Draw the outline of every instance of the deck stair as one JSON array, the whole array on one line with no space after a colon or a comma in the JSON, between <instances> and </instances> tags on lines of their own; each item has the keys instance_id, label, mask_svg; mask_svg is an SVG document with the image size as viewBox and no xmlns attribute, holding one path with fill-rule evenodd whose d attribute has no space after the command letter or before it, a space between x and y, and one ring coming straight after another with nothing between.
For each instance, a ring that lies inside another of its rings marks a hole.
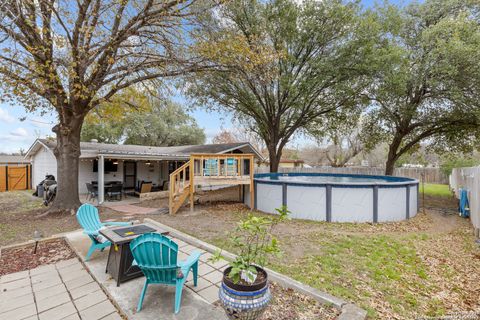
<instances>
[{"instance_id":1,"label":"deck stair","mask_svg":"<svg viewBox=\"0 0 480 320\"><path fill-rule=\"evenodd\" d=\"M252 209L254 202L253 184L254 164L254 154L192 154L189 161L170 174L169 193L169 210L170 214L175 214L188 199L190 203L191 211L194 207L194 202L195 186L241 185L250 185L250 200Z\"/></svg>"}]
</instances>

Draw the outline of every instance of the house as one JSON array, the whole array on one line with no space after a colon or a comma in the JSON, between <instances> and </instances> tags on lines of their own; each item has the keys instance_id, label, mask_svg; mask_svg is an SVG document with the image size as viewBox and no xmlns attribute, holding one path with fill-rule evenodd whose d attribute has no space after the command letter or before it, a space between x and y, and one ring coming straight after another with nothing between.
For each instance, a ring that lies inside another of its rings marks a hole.
<instances>
[{"instance_id":1,"label":"house","mask_svg":"<svg viewBox=\"0 0 480 320\"><path fill-rule=\"evenodd\" d=\"M103 187L106 182L118 181L123 183L125 189L138 187L141 181L151 181L153 186L154 190L167 190L170 175L188 161L192 155L197 154L254 154L257 158L263 159L256 149L249 143L212 144L162 147L131 145L123 145L99 143L94 140L90 142L81 142L80 146L81 150L79 169L79 194L87 194L87 183L97 182L99 193L98 199L99 203L104 202ZM32 162L32 182L34 186L41 182L48 173L57 176L57 164L53 151L56 145L56 141L52 139L37 139L27 152L25 158Z\"/></svg>"},{"instance_id":2,"label":"house","mask_svg":"<svg viewBox=\"0 0 480 320\"><path fill-rule=\"evenodd\" d=\"M286 168L290 169L297 168L303 168L306 166L304 162L304 160L298 159L281 159L279 163L279 169ZM269 169L269 161L263 161L259 166L262 170L266 170Z\"/></svg>"}]
</instances>

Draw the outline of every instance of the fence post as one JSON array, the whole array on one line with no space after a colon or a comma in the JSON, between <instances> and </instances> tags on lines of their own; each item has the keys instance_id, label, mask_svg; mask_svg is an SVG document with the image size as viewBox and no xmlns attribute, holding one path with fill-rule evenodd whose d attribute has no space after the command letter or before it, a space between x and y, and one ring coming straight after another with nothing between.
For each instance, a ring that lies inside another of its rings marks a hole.
<instances>
[{"instance_id":1,"label":"fence post","mask_svg":"<svg viewBox=\"0 0 480 320\"><path fill-rule=\"evenodd\" d=\"M8 166L9 165L5 166L5 171L6 187L6 191L10 190L9 189L9 185L8 184L9 180L8 171Z\"/></svg>"}]
</instances>

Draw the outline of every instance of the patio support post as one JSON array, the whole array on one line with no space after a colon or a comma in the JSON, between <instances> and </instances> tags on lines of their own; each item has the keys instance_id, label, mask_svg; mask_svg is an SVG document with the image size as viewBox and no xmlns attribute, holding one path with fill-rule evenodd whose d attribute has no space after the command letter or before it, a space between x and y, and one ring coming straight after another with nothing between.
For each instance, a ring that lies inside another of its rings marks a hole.
<instances>
[{"instance_id":1,"label":"patio support post","mask_svg":"<svg viewBox=\"0 0 480 320\"><path fill-rule=\"evenodd\" d=\"M102 155L100 155L98 161L98 204L102 204L104 201L104 156Z\"/></svg>"}]
</instances>

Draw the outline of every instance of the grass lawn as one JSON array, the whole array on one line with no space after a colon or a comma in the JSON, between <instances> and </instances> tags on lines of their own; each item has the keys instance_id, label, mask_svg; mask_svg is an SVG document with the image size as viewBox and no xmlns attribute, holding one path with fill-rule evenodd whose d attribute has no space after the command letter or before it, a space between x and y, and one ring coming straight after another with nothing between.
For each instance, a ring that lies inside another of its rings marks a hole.
<instances>
[{"instance_id":1,"label":"grass lawn","mask_svg":"<svg viewBox=\"0 0 480 320\"><path fill-rule=\"evenodd\" d=\"M454 312L480 310L479 290L480 276L480 248L475 244L470 222L456 215L456 202L453 197L435 196L431 195L426 198L426 214L420 213L408 221L375 224L333 223L291 220L279 225L276 231L283 252L283 256L269 260L270 267L309 285L355 303L367 310L370 319L412 319L422 316L439 316ZM19 242L31 239L34 230L39 229L46 235L72 230L79 228L74 215L50 216L35 220L35 214L44 211L40 200L31 197L29 192L0 192L0 245ZM250 212L241 204L221 203L214 205L198 205L192 214L187 208L174 215L150 215L149 217L223 248L231 250L231 243L227 240L238 221ZM123 214L101 209L101 219L122 220ZM159 206L153 201L143 206ZM140 215L134 219L141 219L148 216Z\"/></svg>"},{"instance_id":2,"label":"grass lawn","mask_svg":"<svg viewBox=\"0 0 480 320\"><path fill-rule=\"evenodd\" d=\"M356 303L368 311L369 319L412 319L422 316L437 316L459 311L480 310L478 285L480 277L480 251L474 240L472 229L469 221L458 217L455 211L456 203L453 198L437 197L428 197L427 212L407 221L381 224L328 223L293 220L280 224L277 233L284 255L269 261L270 267L311 286ZM231 243L226 240L239 220L249 212L240 205L225 204L207 207L198 206L195 214L185 210L174 216L158 216L154 219L228 250L232 250Z\"/></svg>"},{"instance_id":3,"label":"grass lawn","mask_svg":"<svg viewBox=\"0 0 480 320\"><path fill-rule=\"evenodd\" d=\"M449 188L449 185L441 184L427 184L426 182L425 187L425 195L439 197L452 197L453 195ZM423 186L420 182L420 193L424 192L423 191Z\"/></svg>"}]
</instances>

